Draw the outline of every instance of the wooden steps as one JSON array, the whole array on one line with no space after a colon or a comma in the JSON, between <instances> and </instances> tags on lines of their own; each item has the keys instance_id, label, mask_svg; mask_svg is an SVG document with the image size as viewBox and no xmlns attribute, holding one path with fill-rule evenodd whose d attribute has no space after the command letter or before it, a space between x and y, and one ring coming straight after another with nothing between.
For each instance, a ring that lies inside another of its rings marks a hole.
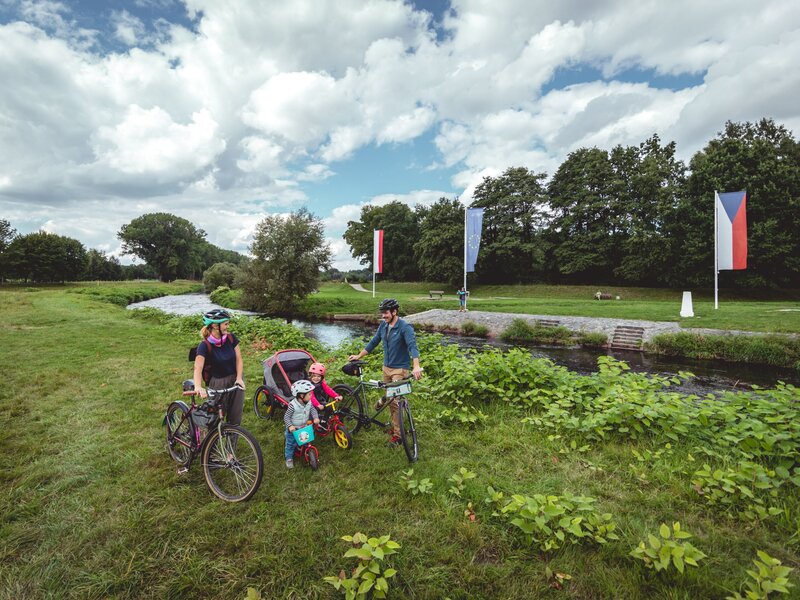
<instances>
[{"instance_id":1,"label":"wooden steps","mask_svg":"<svg viewBox=\"0 0 800 600\"><path fill-rule=\"evenodd\" d=\"M640 327L622 326L617 326L614 331L611 342L610 347L614 349L633 350L642 351L644 329Z\"/></svg>"}]
</instances>

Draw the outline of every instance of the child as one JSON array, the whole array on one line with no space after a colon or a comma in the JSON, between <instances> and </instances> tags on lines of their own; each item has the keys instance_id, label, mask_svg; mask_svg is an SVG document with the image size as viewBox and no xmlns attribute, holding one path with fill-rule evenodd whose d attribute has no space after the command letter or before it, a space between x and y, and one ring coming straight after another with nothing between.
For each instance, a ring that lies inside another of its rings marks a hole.
<instances>
[{"instance_id":1,"label":"child","mask_svg":"<svg viewBox=\"0 0 800 600\"><path fill-rule=\"evenodd\" d=\"M326 368L324 364L317 362L311 365L308 370L309 374L309 378L314 387L312 402L316 409L324 409L329 399L338 400L343 398L325 382L324 377L326 373Z\"/></svg>"},{"instance_id":2,"label":"child","mask_svg":"<svg viewBox=\"0 0 800 600\"><path fill-rule=\"evenodd\" d=\"M320 424L317 409L310 403L313 396L314 385L309 380L298 380L292 385L291 390L293 397L286 410L284 417L284 422L286 426L285 439L285 454L286 468L293 469L293 457L297 444L292 432L307 425L307 420L312 420L314 424Z\"/></svg>"}]
</instances>

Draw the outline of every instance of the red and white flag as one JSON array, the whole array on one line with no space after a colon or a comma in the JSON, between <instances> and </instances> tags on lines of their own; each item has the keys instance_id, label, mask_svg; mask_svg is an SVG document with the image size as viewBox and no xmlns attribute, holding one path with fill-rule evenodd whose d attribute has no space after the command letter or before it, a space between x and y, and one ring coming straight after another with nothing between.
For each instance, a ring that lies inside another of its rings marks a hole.
<instances>
[{"instance_id":1,"label":"red and white flag","mask_svg":"<svg viewBox=\"0 0 800 600\"><path fill-rule=\"evenodd\" d=\"M382 273L383 255L383 238L384 230L374 230L373 268L373 274Z\"/></svg>"}]
</instances>

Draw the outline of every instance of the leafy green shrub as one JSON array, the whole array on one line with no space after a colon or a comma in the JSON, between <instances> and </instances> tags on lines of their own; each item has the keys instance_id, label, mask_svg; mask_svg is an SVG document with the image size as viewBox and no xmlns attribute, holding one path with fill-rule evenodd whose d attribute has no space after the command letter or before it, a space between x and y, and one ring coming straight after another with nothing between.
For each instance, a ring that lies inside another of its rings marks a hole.
<instances>
[{"instance_id":1,"label":"leafy green shrub","mask_svg":"<svg viewBox=\"0 0 800 600\"><path fill-rule=\"evenodd\" d=\"M470 335L480 337L484 337L488 336L489 331L488 327L482 324L478 324L472 321L467 321L461 325L461 332L466 335Z\"/></svg>"},{"instance_id":2,"label":"leafy green shrub","mask_svg":"<svg viewBox=\"0 0 800 600\"><path fill-rule=\"evenodd\" d=\"M401 546L387 535L377 538L369 538L361 533L357 533L352 536L342 536L342 540L352 543L353 547L344 554L344 558L357 558L359 562L348 578L345 570L340 571L339 576L330 576L324 577L324 581L330 584L338 591L344 593L346 600L365 600L369 598L386 598L389 590L388 580L398 572L392 568L384 568L383 562L386 557L396 553Z\"/></svg>"},{"instance_id":3,"label":"leafy green shrub","mask_svg":"<svg viewBox=\"0 0 800 600\"><path fill-rule=\"evenodd\" d=\"M659 530L659 538L649 533L647 545L643 540L630 552L631 556L642 561L648 569L655 568L656 571L668 570L671 564L679 573L684 573L685 565L697 567L699 561L707 556L689 542L682 541L694 536L681 529L680 522L674 522L671 530L668 525L662 523Z\"/></svg>"},{"instance_id":4,"label":"leafy green shrub","mask_svg":"<svg viewBox=\"0 0 800 600\"><path fill-rule=\"evenodd\" d=\"M241 290L235 290L225 286L220 286L210 293L209 298L215 303L228 308L237 309L241 308Z\"/></svg>"},{"instance_id":5,"label":"leafy green shrub","mask_svg":"<svg viewBox=\"0 0 800 600\"><path fill-rule=\"evenodd\" d=\"M707 335L685 332L658 334L647 345L649 350L662 354L703 359L715 359L790 367L794 367L800 360L800 340L795 337L776 335L718 335Z\"/></svg>"},{"instance_id":6,"label":"leafy green shrub","mask_svg":"<svg viewBox=\"0 0 800 600\"><path fill-rule=\"evenodd\" d=\"M226 262L219 262L214 264L203 272L202 280L204 289L206 293L210 293L220 287L224 286L230 289L234 287L234 283L237 278L241 276L241 272L238 266L232 263Z\"/></svg>"},{"instance_id":7,"label":"leafy green shrub","mask_svg":"<svg viewBox=\"0 0 800 600\"><path fill-rule=\"evenodd\" d=\"M488 419L487 415L478 408L473 406L464 404L461 400L456 400L454 406L442 410L435 415L436 420L446 424L464 425L470 427L485 423Z\"/></svg>"},{"instance_id":8,"label":"leafy green shrub","mask_svg":"<svg viewBox=\"0 0 800 600\"><path fill-rule=\"evenodd\" d=\"M430 494L433 484L429 478L425 478L418 480L413 478L414 472L412 468L407 471L402 472L399 480L402 485L415 496L421 494Z\"/></svg>"},{"instance_id":9,"label":"leafy green shrub","mask_svg":"<svg viewBox=\"0 0 800 600\"><path fill-rule=\"evenodd\" d=\"M539 494L528 496L514 494L506 501L502 495L489 486L487 502L495 503L496 509L492 514L509 522L523 533L528 543L545 552L557 549L566 543L575 544L585 541L592 541L602 545L611 540L619 539L615 532L616 526L610 513L599 514L594 507L595 499L590 497L574 496L566 493L561 496L547 496Z\"/></svg>"},{"instance_id":10,"label":"leafy green shrub","mask_svg":"<svg viewBox=\"0 0 800 600\"><path fill-rule=\"evenodd\" d=\"M747 518L753 520L757 518L762 519L782 513L782 509L767 505L768 500L774 502L778 500L778 489L791 478L787 468L779 467L774 470L750 461L741 461L735 468L713 469L707 464L693 474L692 483L695 489L710 505L723 507L735 511L739 511ZM800 474L796 473L795 485L800 484Z\"/></svg>"},{"instance_id":11,"label":"leafy green shrub","mask_svg":"<svg viewBox=\"0 0 800 600\"><path fill-rule=\"evenodd\" d=\"M746 570L752 580L746 583L747 589L744 596L737 592L730 596L725 600L768 600L769 595L775 592L785 594L789 594L789 588L794 587L789 581L788 576L793 569L782 565L781 561L771 557L765 552L757 551L757 559L752 560L758 571Z\"/></svg>"},{"instance_id":12,"label":"leafy green shrub","mask_svg":"<svg viewBox=\"0 0 800 600\"><path fill-rule=\"evenodd\" d=\"M448 492L456 496L461 497L461 493L463 492L466 482L476 478L477 474L469 470L464 467L460 467L458 472L452 475L448 479L452 486L448 489Z\"/></svg>"}]
</instances>

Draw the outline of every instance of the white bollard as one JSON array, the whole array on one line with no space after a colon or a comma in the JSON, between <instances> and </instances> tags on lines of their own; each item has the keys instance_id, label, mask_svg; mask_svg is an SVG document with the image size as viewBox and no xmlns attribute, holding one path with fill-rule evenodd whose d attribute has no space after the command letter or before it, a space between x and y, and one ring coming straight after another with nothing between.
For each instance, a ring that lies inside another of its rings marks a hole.
<instances>
[{"instance_id":1,"label":"white bollard","mask_svg":"<svg viewBox=\"0 0 800 600\"><path fill-rule=\"evenodd\" d=\"M694 317L691 292L689 291L684 291L683 293L681 310L679 315L684 318L690 317Z\"/></svg>"}]
</instances>

